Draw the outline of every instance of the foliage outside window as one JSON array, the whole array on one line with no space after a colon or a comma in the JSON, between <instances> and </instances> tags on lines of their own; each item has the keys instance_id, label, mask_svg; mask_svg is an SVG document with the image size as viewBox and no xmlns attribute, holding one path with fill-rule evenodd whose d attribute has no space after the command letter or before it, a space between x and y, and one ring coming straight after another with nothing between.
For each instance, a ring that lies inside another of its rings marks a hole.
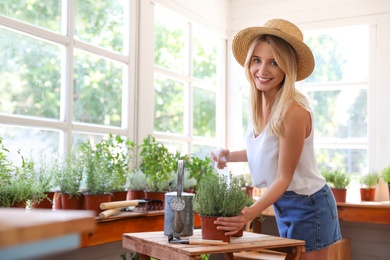
<instances>
[{"instance_id":1,"label":"foliage outside window","mask_svg":"<svg viewBox=\"0 0 390 260\"><path fill-rule=\"evenodd\" d=\"M223 87L221 77L221 60L222 41L217 33L209 32L208 29L191 22L156 4L155 11L155 57L154 92L155 111L154 132L158 138L167 143L176 143L175 147L179 146L179 150L184 154L191 153L201 157L208 157L212 148L218 145L223 137L217 130L217 113L221 110Z\"/></svg>"},{"instance_id":2,"label":"foliage outside window","mask_svg":"<svg viewBox=\"0 0 390 260\"><path fill-rule=\"evenodd\" d=\"M301 89L310 99L314 113L315 137L315 144L317 161L319 169L337 169L356 174L364 173L368 167L367 147L368 101L368 66L369 62L368 55L368 26L353 26L347 27L333 28L329 30L322 30L306 32L306 42L311 48L315 57L316 65L313 74L302 83Z\"/></svg>"},{"instance_id":3,"label":"foliage outside window","mask_svg":"<svg viewBox=\"0 0 390 260\"><path fill-rule=\"evenodd\" d=\"M129 86L123 84L130 82L128 68L130 59L129 54L129 35L130 21L129 16L130 2L121 0L106 1L102 0L64 1L60 0L46 1L31 0L27 1L2 0L0 7L0 58L2 62L0 69L0 91L2 95L0 102L0 114L5 118L0 125L0 133L6 145L21 150L26 154L44 150L48 155L63 153L70 149L71 141L84 136L99 138L112 132L125 133L124 129L132 126L127 121L127 113L132 104L126 100ZM69 136L68 130L73 131Z\"/></svg>"}]
</instances>

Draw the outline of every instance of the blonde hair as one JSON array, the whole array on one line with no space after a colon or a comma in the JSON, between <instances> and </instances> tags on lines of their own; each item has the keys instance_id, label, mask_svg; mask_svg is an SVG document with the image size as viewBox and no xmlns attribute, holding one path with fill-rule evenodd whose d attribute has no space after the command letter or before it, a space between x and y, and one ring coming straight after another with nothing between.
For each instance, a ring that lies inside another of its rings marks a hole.
<instances>
[{"instance_id":1,"label":"blonde hair","mask_svg":"<svg viewBox=\"0 0 390 260\"><path fill-rule=\"evenodd\" d=\"M308 100L304 95L295 88L295 82L297 75L297 56L295 50L285 41L275 36L269 35L261 35L253 41L249 47L247 56L244 65L246 76L251 86L249 94L249 99L251 111L251 117L255 134L257 135L261 133L265 126L266 125L262 125L263 114L262 97L262 91L257 89L250 71L251 59L256 45L261 42L266 42L271 45L274 58L280 68L285 73L285 77L281 87L276 96L275 102L272 106L269 122L269 132L277 136L283 136L284 131L283 126L283 120L290 104L295 103L309 111Z\"/></svg>"}]
</instances>

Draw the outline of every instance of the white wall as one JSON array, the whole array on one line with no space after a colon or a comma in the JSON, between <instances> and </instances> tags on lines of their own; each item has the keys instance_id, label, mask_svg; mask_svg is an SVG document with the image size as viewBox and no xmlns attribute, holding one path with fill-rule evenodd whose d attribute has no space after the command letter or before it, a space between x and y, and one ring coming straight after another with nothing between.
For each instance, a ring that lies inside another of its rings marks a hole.
<instances>
[{"instance_id":1,"label":"white wall","mask_svg":"<svg viewBox=\"0 0 390 260\"><path fill-rule=\"evenodd\" d=\"M369 97L369 169L381 170L390 164L390 101L390 84L388 76L390 71L390 1L386 0L330 0L326 1L318 0L231 0L230 47L233 36L240 30L250 26L262 26L268 19L279 18L289 20L299 26L302 30L306 30L360 24L369 24L372 38L370 42L370 62ZM230 58L231 64L230 96L234 97L237 74L243 72L237 68L234 58ZM237 105L232 99L230 111L235 111L231 108ZM230 142L234 143L234 139L230 138Z\"/></svg>"}]
</instances>

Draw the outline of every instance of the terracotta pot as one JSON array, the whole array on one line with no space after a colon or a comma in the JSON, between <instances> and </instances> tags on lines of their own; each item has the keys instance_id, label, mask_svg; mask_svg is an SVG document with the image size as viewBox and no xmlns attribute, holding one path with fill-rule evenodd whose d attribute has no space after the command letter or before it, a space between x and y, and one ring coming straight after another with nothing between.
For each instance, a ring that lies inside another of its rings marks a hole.
<instances>
[{"instance_id":1,"label":"terracotta pot","mask_svg":"<svg viewBox=\"0 0 390 260\"><path fill-rule=\"evenodd\" d=\"M200 215L201 227L202 239L215 240L221 240L225 242L230 242L230 240L231 236L225 236L225 234L223 234L227 231L221 230L217 230L217 225L214 224L214 221L219 217L215 216L204 216Z\"/></svg>"},{"instance_id":2,"label":"terracotta pot","mask_svg":"<svg viewBox=\"0 0 390 260\"><path fill-rule=\"evenodd\" d=\"M333 188L331 189L337 203L338 202L346 202L347 189L338 188L336 189L337 188Z\"/></svg>"},{"instance_id":3,"label":"terracotta pot","mask_svg":"<svg viewBox=\"0 0 390 260\"><path fill-rule=\"evenodd\" d=\"M145 197L146 199L157 200L162 201L162 205L161 209L164 209L165 199L165 193L167 192L158 192L148 191L143 192L145 193Z\"/></svg>"},{"instance_id":4,"label":"terracotta pot","mask_svg":"<svg viewBox=\"0 0 390 260\"><path fill-rule=\"evenodd\" d=\"M112 193L112 196L111 201L125 201L127 197L127 191L116 191Z\"/></svg>"},{"instance_id":5,"label":"terracotta pot","mask_svg":"<svg viewBox=\"0 0 390 260\"><path fill-rule=\"evenodd\" d=\"M26 200L22 200L24 201L21 201L10 206L12 208L26 208Z\"/></svg>"},{"instance_id":6,"label":"terracotta pot","mask_svg":"<svg viewBox=\"0 0 390 260\"><path fill-rule=\"evenodd\" d=\"M251 198L253 197L253 191L254 187L252 186L246 186L245 189L246 194Z\"/></svg>"},{"instance_id":7,"label":"terracotta pot","mask_svg":"<svg viewBox=\"0 0 390 260\"><path fill-rule=\"evenodd\" d=\"M45 192L45 193L47 197L42 200L38 202L36 202L32 204L32 208L36 208L51 209L53 208L53 203L54 193L56 192Z\"/></svg>"},{"instance_id":8,"label":"terracotta pot","mask_svg":"<svg viewBox=\"0 0 390 260\"><path fill-rule=\"evenodd\" d=\"M54 194L53 199L53 207L55 210L59 210L62 209L62 206L61 193L58 191L57 190Z\"/></svg>"},{"instance_id":9,"label":"terracotta pot","mask_svg":"<svg viewBox=\"0 0 390 260\"><path fill-rule=\"evenodd\" d=\"M61 193L61 199L62 209L65 210L76 210L83 209L83 200L81 195L74 195L70 197L69 194L63 193Z\"/></svg>"},{"instance_id":10,"label":"terracotta pot","mask_svg":"<svg viewBox=\"0 0 390 260\"><path fill-rule=\"evenodd\" d=\"M374 201L375 199L375 188L360 188L361 201Z\"/></svg>"},{"instance_id":11,"label":"terracotta pot","mask_svg":"<svg viewBox=\"0 0 390 260\"><path fill-rule=\"evenodd\" d=\"M243 236L244 228L244 226L240 231L233 235L231 236L236 237L242 237Z\"/></svg>"},{"instance_id":12,"label":"terracotta pot","mask_svg":"<svg viewBox=\"0 0 390 260\"><path fill-rule=\"evenodd\" d=\"M145 194L144 190L129 190L127 191L127 195L126 199L129 200L143 199L145 198Z\"/></svg>"},{"instance_id":13,"label":"terracotta pot","mask_svg":"<svg viewBox=\"0 0 390 260\"><path fill-rule=\"evenodd\" d=\"M84 195L85 205L85 209L88 210L94 210L97 217L98 216L100 212L104 211L100 209L100 204L106 202L110 202L112 198L112 194L100 194L96 195L86 194Z\"/></svg>"}]
</instances>

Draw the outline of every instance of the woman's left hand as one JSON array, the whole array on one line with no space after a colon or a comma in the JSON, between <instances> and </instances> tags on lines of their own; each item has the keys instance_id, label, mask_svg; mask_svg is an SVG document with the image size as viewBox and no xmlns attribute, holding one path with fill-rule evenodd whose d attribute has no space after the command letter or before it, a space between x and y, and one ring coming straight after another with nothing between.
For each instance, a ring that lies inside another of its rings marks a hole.
<instances>
[{"instance_id":1,"label":"woman's left hand","mask_svg":"<svg viewBox=\"0 0 390 260\"><path fill-rule=\"evenodd\" d=\"M224 230L228 232L224 232L226 236L233 235L240 231L248 221L252 221L247 213L247 207L246 207L241 211L241 215L236 216L232 217L220 217L213 223L217 225L217 229L220 230Z\"/></svg>"}]
</instances>

